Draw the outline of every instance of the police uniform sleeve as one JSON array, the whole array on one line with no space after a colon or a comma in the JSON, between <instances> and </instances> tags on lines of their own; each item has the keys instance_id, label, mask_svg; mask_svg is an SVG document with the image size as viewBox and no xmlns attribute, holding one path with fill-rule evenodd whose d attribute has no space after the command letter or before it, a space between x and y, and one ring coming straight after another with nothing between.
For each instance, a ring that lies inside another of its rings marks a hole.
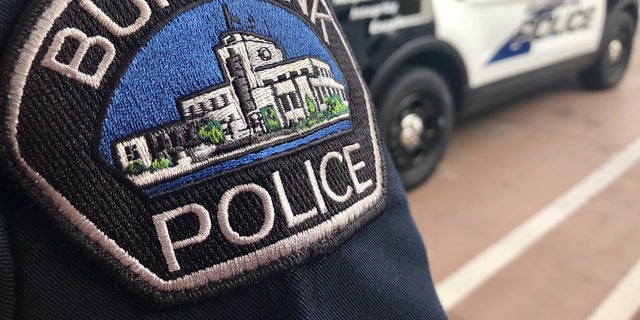
<instances>
[{"instance_id":1,"label":"police uniform sleeve","mask_svg":"<svg viewBox=\"0 0 640 320\"><path fill-rule=\"evenodd\" d=\"M7 1L0 4L0 36L2 47L0 118L0 318L14 319L446 319L433 285L424 246L410 214L406 197L376 130L374 106L348 45L327 0L197 0L35 0L28 3Z\"/></svg>"}]
</instances>

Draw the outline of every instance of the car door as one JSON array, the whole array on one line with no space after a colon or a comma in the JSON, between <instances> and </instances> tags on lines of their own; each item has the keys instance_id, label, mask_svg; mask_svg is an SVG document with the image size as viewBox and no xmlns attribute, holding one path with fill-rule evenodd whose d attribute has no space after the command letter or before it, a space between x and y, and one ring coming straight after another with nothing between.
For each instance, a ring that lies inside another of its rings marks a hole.
<instances>
[{"instance_id":1,"label":"car door","mask_svg":"<svg viewBox=\"0 0 640 320\"><path fill-rule=\"evenodd\" d=\"M456 48L465 62L468 71L469 87L474 88L585 55L597 51L604 27L606 6L605 1L599 0L433 0L437 37L449 43Z\"/></svg>"}]
</instances>

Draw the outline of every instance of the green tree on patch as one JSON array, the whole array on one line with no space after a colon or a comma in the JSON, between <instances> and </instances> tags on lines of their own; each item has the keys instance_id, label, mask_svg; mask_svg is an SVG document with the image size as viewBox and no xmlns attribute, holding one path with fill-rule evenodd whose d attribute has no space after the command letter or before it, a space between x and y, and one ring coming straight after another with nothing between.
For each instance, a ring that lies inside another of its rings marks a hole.
<instances>
[{"instance_id":1,"label":"green tree on patch","mask_svg":"<svg viewBox=\"0 0 640 320\"><path fill-rule=\"evenodd\" d=\"M223 131L221 123L217 121L209 121L199 129L198 134L199 137L202 141L212 143L210 144L218 145L226 142L226 138Z\"/></svg>"},{"instance_id":2,"label":"green tree on patch","mask_svg":"<svg viewBox=\"0 0 640 320\"><path fill-rule=\"evenodd\" d=\"M345 114L349 112L348 108L344 103L341 98L339 94L335 94L333 95L325 98L325 103L327 106L327 110L333 117Z\"/></svg>"},{"instance_id":3,"label":"green tree on patch","mask_svg":"<svg viewBox=\"0 0 640 320\"><path fill-rule=\"evenodd\" d=\"M136 160L131 162L124 168L124 172L129 175L134 175L132 176L140 175L148 171L148 169L141 160Z\"/></svg>"},{"instance_id":4,"label":"green tree on patch","mask_svg":"<svg viewBox=\"0 0 640 320\"><path fill-rule=\"evenodd\" d=\"M317 107L314 101L307 95L305 95L305 100L308 110L310 114L316 114L318 111Z\"/></svg>"},{"instance_id":5,"label":"green tree on patch","mask_svg":"<svg viewBox=\"0 0 640 320\"><path fill-rule=\"evenodd\" d=\"M268 132L275 132L281 130L282 126L279 118L278 117L276 109L273 105L268 105L260 109L267 131Z\"/></svg>"},{"instance_id":6,"label":"green tree on patch","mask_svg":"<svg viewBox=\"0 0 640 320\"><path fill-rule=\"evenodd\" d=\"M153 172L161 170L170 168L174 166L172 161L169 158L163 157L162 158L153 160L153 161L149 169L150 172Z\"/></svg>"},{"instance_id":7,"label":"green tree on patch","mask_svg":"<svg viewBox=\"0 0 640 320\"><path fill-rule=\"evenodd\" d=\"M300 131L308 129L318 125L328 120L326 112L317 112L319 113L311 114L308 118L302 119L296 124L295 130Z\"/></svg>"}]
</instances>

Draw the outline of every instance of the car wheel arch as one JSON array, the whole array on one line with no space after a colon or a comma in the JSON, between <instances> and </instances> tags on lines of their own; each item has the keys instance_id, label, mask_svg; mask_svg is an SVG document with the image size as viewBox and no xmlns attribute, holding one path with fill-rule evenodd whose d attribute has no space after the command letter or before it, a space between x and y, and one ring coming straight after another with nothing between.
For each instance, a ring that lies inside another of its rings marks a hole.
<instances>
[{"instance_id":1,"label":"car wheel arch","mask_svg":"<svg viewBox=\"0 0 640 320\"><path fill-rule=\"evenodd\" d=\"M466 68L462 59L456 50L448 43L432 37L422 37L409 42L396 50L389 57L373 76L370 82L370 88L375 101L378 102L384 97L383 89L391 82L402 76L398 71L403 70L410 66L425 67L430 69L441 75L446 81L451 91L455 101L456 111L459 111L464 104L464 97L468 89L468 81Z\"/></svg>"}]
</instances>

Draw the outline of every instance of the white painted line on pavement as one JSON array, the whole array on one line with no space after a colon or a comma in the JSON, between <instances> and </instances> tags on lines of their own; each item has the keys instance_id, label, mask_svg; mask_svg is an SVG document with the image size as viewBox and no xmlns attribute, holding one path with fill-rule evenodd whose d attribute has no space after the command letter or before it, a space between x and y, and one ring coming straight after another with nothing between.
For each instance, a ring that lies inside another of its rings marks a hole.
<instances>
[{"instance_id":1,"label":"white painted line on pavement","mask_svg":"<svg viewBox=\"0 0 640 320\"><path fill-rule=\"evenodd\" d=\"M640 259L624 278L618 283L616 287L588 319L591 320L608 320L612 319L623 320L630 320L640 308L640 293L638 292L640 288Z\"/></svg>"},{"instance_id":2,"label":"white painted line on pavement","mask_svg":"<svg viewBox=\"0 0 640 320\"><path fill-rule=\"evenodd\" d=\"M540 239L575 213L584 205L633 167L640 159L640 138L638 138L554 201L478 255L464 265L443 281L438 284L436 288L444 308L449 311L457 305L498 272L521 255L527 249Z\"/></svg>"}]
</instances>

